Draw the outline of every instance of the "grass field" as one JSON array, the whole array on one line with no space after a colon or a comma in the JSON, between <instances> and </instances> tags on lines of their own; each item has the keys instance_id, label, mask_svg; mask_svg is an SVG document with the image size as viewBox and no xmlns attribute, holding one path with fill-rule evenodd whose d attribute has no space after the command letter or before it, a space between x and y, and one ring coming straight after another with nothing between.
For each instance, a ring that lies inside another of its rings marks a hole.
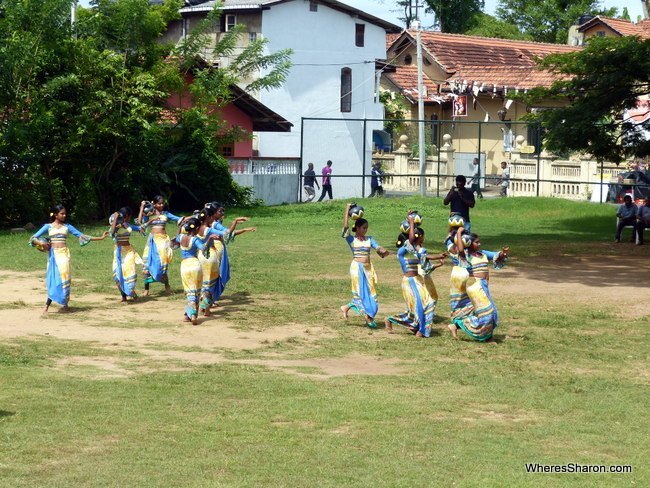
<instances>
[{"instance_id":1,"label":"grass field","mask_svg":"<svg viewBox=\"0 0 650 488\"><path fill-rule=\"evenodd\" d=\"M454 339L447 333L449 264L434 273L440 298L434 335L428 340L366 328L357 316L344 321L338 308L349 299L349 249L340 236L343 202L284 206L244 211L258 231L237 238L230 249L233 277L215 319L194 328L181 324L183 300L176 255L170 276L176 295L164 298L156 286L151 300L122 307L110 276L112 245L107 241L73 248L72 313L41 316L45 256L27 247L27 234L0 233L0 255L4 293L0 293L0 408L0 486L202 486L253 487L369 486L390 487L459 486L648 486L648 346L650 254L647 247L613 243L614 207L558 200L510 198L479 201L471 222L487 250L509 245L513 257L506 269L492 273L491 286L502 317L494 345ZM439 199L414 198L361 200L370 223L370 234L391 251L406 209L417 208L423 215L429 250L441 252L448 212ZM399 266L393 257L373 259L379 275L380 319L402 309ZM632 474L569 473L527 474L525 464L632 465ZM78 225L82 231L98 234L104 228ZM134 236L133 243L142 250L144 239Z\"/></svg>"}]
</instances>

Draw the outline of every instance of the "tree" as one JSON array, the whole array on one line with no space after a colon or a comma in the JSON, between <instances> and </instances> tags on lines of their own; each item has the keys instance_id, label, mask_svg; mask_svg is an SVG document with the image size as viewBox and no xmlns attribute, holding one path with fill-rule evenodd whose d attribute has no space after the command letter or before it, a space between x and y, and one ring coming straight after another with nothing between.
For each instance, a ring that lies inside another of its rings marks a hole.
<instances>
[{"instance_id":1,"label":"tree","mask_svg":"<svg viewBox=\"0 0 650 488\"><path fill-rule=\"evenodd\" d=\"M506 22L484 13L480 13L475 18L476 22L475 25L463 33L468 35L484 37L508 39L519 40L533 40L532 38L521 32L519 30L515 25Z\"/></svg>"},{"instance_id":2,"label":"tree","mask_svg":"<svg viewBox=\"0 0 650 488\"><path fill-rule=\"evenodd\" d=\"M599 9L599 0L500 0L496 12L498 18L507 23L513 24L524 34L540 42L557 43L566 44L568 36L568 28L575 24L581 15L587 14L594 15L616 16L617 8L605 9Z\"/></svg>"},{"instance_id":3,"label":"tree","mask_svg":"<svg viewBox=\"0 0 650 488\"><path fill-rule=\"evenodd\" d=\"M48 205L61 201L73 210L75 218L101 216L128 202L137 203L145 196L160 192L175 196L174 206L193 208L210 199L233 203L246 198L246 192L232 181L226 160L216 151L222 143L249 136L224 125L218 109L230 102L230 86L250 77L249 91L278 87L283 82L290 65L288 51L264 54L266 39L251 43L244 51L232 54L243 27L236 28L219 39L213 54L231 55L234 59L229 69L213 70L200 60L211 42L204 30L191 35L179 48L161 43L160 38L170 20L178 17L182 0L168 0L152 6L148 0L94 0L91 9L80 9L74 29L70 22L70 0L17 0L0 3L0 185L0 213L6 221L37 218ZM180 109L168 118L167 101L171 93L183 90L189 72L197 79L192 89L196 105L190 109ZM252 77L261 69L267 74ZM218 8L209 22L219 16Z\"/></svg>"},{"instance_id":4,"label":"tree","mask_svg":"<svg viewBox=\"0 0 650 488\"><path fill-rule=\"evenodd\" d=\"M530 105L535 105L550 98L569 100L569 104L560 108L538 112L532 118L540 121L548 131L545 141L546 148L558 152L586 152L601 160L620 161L627 156L645 156L650 154L650 142L646 139L644 131L650 130L650 119L638 125L624 115L624 111L637 107L638 98L650 95L650 40L642 40L636 37L629 36L617 38L593 38L583 50L566 54L550 55L541 62L541 66L563 76L562 80L555 82L550 89L534 89L523 98Z\"/></svg>"},{"instance_id":5,"label":"tree","mask_svg":"<svg viewBox=\"0 0 650 488\"><path fill-rule=\"evenodd\" d=\"M403 16L397 18L404 23L406 29L410 29L413 22L418 19L418 11L417 2L413 0L397 0L397 4L399 8L398 11L403 13Z\"/></svg>"},{"instance_id":6,"label":"tree","mask_svg":"<svg viewBox=\"0 0 650 488\"><path fill-rule=\"evenodd\" d=\"M477 21L476 16L481 13L484 7L484 0L425 0L426 6L426 11L435 13L436 19L436 23L441 32L454 33L464 33L475 25Z\"/></svg>"}]
</instances>

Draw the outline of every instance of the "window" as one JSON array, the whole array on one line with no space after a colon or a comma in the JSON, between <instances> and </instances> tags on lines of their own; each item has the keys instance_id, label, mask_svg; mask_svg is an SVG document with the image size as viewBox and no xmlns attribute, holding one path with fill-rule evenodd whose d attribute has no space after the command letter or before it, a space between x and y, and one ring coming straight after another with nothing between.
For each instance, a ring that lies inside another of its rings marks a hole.
<instances>
[{"instance_id":1,"label":"window","mask_svg":"<svg viewBox=\"0 0 650 488\"><path fill-rule=\"evenodd\" d=\"M255 32L250 32L249 35L249 42L255 42L257 39L257 33Z\"/></svg>"},{"instance_id":2,"label":"window","mask_svg":"<svg viewBox=\"0 0 650 488\"><path fill-rule=\"evenodd\" d=\"M351 112L352 100L352 70L349 68L343 68L341 71L341 97L340 112Z\"/></svg>"},{"instance_id":3,"label":"window","mask_svg":"<svg viewBox=\"0 0 650 488\"><path fill-rule=\"evenodd\" d=\"M355 45L358 47L364 47L365 24L355 24Z\"/></svg>"},{"instance_id":4,"label":"window","mask_svg":"<svg viewBox=\"0 0 650 488\"><path fill-rule=\"evenodd\" d=\"M315 1L310 1L310 5L309 6L310 12L317 12L318 10L318 3Z\"/></svg>"},{"instance_id":5,"label":"window","mask_svg":"<svg viewBox=\"0 0 650 488\"><path fill-rule=\"evenodd\" d=\"M228 32L236 25L236 15L231 14L227 14L226 16L225 14L225 31Z\"/></svg>"},{"instance_id":6,"label":"window","mask_svg":"<svg viewBox=\"0 0 650 488\"><path fill-rule=\"evenodd\" d=\"M220 149L221 155L225 157L232 157L234 154L234 147L231 145L225 145L227 146L222 146Z\"/></svg>"},{"instance_id":7,"label":"window","mask_svg":"<svg viewBox=\"0 0 650 488\"><path fill-rule=\"evenodd\" d=\"M407 65L411 65L412 63L412 56L409 54L407 54L404 59L404 64Z\"/></svg>"},{"instance_id":8,"label":"window","mask_svg":"<svg viewBox=\"0 0 650 488\"><path fill-rule=\"evenodd\" d=\"M604 37L606 36L606 32L604 31L597 31L596 34L597 37Z\"/></svg>"}]
</instances>

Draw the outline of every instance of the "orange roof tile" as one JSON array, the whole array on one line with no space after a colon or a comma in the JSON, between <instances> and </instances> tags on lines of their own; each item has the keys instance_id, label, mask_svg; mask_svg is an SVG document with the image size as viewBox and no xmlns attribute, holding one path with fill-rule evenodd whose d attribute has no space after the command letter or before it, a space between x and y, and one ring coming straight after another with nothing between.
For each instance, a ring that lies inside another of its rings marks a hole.
<instances>
[{"instance_id":1,"label":"orange roof tile","mask_svg":"<svg viewBox=\"0 0 650 488\"><path fill-rule=\"evenodd\" d=\"M395 73L387 73L386 77L400 89L403 94L415 102L419 99L418 92L418 82L417 67L413 65L397 66ZM448 98L445 96L441 96L438 89L439 85L426 76L424 76L423 81L427 91L427 95L424 101L429 101L442 102Z\"/></svg>"},{"instance_id":2,"label":"orange roof tile","mask_svg":"<svg viewBox=\"0 0 650 488\"><path fill-rule=\"evenodd\" d=\"M389 49L392 44L401 36L401 33L387 33L386 36L386 49Z\"/></svg>"}]
</instances>

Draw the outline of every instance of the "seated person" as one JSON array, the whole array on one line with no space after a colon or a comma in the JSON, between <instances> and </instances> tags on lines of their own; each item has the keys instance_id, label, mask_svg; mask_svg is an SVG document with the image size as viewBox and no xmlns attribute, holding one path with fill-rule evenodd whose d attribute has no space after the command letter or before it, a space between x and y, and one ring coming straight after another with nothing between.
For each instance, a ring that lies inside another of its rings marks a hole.
<instances>
[{"instance_id":1,"label":"seated person","mask_svg":"<svg viewBox=\"0 0 650 488\"><path fill-rule=\"evenodd\" d=\"M626 194L624 198L624 202L617 211L618 223L615 238L615 242L621 242L621 234L623 227L630 226L633 228L631 242L634 242L636 235L636 224L637 208L635 204L633 203L631 195Z\"/></svg>"},{"instance_id":2,"label":"seated person","mask_svg":"<svg viewBox=\"0 0 650 488\"><path fill-rule=\"evenodd\" d=\"M644 229L650 227L650 196L645 198L645 204L638 208L637 215L636 231L637 233L637 244L642 246L644 238Z\"/></svg>"}]
</instances>

